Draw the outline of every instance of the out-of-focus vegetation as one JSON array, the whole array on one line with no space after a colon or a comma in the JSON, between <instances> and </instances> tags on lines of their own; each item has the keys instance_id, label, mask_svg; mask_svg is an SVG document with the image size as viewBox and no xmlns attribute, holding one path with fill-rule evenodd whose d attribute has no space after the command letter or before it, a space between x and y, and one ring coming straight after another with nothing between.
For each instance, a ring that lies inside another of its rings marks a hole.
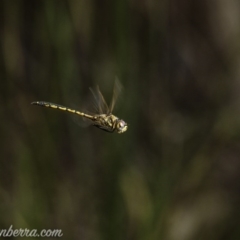
<instances>
[{"instance_id":1,"label":"out-of-focus vegetation","mask_svg":"<svg viewBox=\"0 0 240 240\"><path fill-rule=\"evenodd\" d=\"M0 31L1 35L0 68L0 147L0 229L16 228L43 229L63 229L63 239L98 240L128 239L135 240L215 240L240 238L240 70L240 4L238 0L222 1L207 0L199 1L143 1L53 0L1 0L0 5ZM98 85L109 101L116 75L122 82L124 89L114 113L128 122L129 128L125 134L110 134L93 127L83 128L80 120L66 113L30 105L31 101L41 100L50 101L81 110L87 109L91 102L89 88Z\"/></svg>"}]
</instances>

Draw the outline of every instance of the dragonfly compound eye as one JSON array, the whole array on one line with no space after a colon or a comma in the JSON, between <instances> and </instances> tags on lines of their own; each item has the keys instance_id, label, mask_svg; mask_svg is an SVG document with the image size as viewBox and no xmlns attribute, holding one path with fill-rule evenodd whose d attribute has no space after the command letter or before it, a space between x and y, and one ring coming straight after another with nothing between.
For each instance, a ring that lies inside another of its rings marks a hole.
<instances>
[{"instance_id":1,"label":"dragonfly compound eye","mask_svg":"<svg viewBox=\"0 0 240 240\"><path fill-rule=\"evenodd\" d=\"M124 121L123 120L119 120L117 124L117 131L118 133L122 133L126 131L127 129L127 123Z\"/></svg>"}]
</instances>

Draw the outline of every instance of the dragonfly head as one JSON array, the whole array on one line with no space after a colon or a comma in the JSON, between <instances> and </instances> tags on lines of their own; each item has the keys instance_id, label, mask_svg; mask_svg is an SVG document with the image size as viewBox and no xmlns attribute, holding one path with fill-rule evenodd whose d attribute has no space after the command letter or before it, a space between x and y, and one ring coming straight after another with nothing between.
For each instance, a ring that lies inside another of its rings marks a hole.
<instances>
[{"instance_id":1,"label":"dragonfly head","mask_svg":"<svg viewBox=\"0 0 240 240\"><path fill-rule=\"evenodd\" d=\"M116 129L117 133L122 133L126 131L128 127L126 122L120 119L117 120Z\"/></svg>"}]
</instances>

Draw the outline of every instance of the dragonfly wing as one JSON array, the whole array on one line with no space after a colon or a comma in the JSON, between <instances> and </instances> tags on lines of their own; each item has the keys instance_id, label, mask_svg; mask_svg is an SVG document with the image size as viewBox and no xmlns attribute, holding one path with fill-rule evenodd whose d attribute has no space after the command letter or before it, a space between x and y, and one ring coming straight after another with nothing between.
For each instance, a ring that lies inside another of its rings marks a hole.
<instances>
[{"instance_id":1,"label":"dragonfly wing","mask_svg":"<svg viewBox=\"0 0 240 240\"><path fill-rule=\"evenodd\" d=\"M98 85L95 92L94 90L90 88L91 93L92 92L94 99L94 106L96 110L99 114L102 114L108 112L109 110L108 106L99 88L99 87Z\"/></svg>"},{"instance_id":2,"label":"dragonfly wing","mask_svg":"<svg viewBox=\"0 0 240 240\"><path fill-rule=\"evenodd\" d=\"M109 111L108 113L112 113L116 102L118 98L119 94L120 95L122 88L122 86L119 80L118 79L117 77L115 80L112 99L110 106Z\"/></svg>"},{"instance_id":3,"label":"dragonfly wing","mask_svg":"<svg viewBox=\"0 0 240 240\"><path fill-rule=\"evenodd\" d=\"M84 128L88 127L92 125L92 120L84 117L79 117L78 115L74 114L72 114L71 117L74 122L79 126ZM84 109L83 108L83 112L89 115L94 115L88 111Z\"/></svg>"}]
</instances>

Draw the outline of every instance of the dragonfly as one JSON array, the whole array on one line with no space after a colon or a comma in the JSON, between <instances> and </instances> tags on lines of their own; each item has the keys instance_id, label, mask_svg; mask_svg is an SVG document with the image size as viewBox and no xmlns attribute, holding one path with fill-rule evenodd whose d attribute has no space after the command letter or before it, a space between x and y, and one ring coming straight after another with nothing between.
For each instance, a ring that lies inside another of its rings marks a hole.
<instances>
[{"instance_id":1,"label":"dragonfly","mask_svg":"<svg viewBox=\"0 0 240 240\"><path fill-rule=\"evenodd\" d=\"M74 114L75 114L84 118L90 120L91 124L96 127L107 132L111 133L116 132L120 134L125 132L128 128L128 127L127 123L123 120L112 114L115 104L121 90L121 86L119 82L116 80L114 86L112 99L110 105L111 106L108 106L98 86L97 85L96 91L94 91L90 88L91 91L93 95L95 104L95 110L98 112L94 114L89 114L70 108L57 104L49 102L43 101L35 101L30 104L35 105L36 105L49 108L56 109Z\"/></svg>"}]
</instances>

